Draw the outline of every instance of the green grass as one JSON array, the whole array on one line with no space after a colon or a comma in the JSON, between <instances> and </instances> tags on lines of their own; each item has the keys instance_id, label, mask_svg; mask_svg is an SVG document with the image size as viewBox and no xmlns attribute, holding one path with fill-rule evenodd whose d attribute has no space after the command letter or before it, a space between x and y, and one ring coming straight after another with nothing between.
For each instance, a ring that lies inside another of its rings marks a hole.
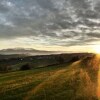
<instances>
[{"instance_id":1,"label":"green grass","mask_svg":"<svg viewBox=\"0 0 100 100\"><path fill-rule=\"evenodd\" d=\"M42 68L35 69L27 71L21 71L13 72L2 74L0 74L0 100L96 100L98 99L96 94L97 92L97 82L93 80L98 77L95 74L91 72L93 74L90 74L90 71L82 67L82 63L79 61L74 63L73 63L70 65L65 64L67 65L54 66ZM95 78L92 78L93 77Z\"/></svg>"}]
</instances>

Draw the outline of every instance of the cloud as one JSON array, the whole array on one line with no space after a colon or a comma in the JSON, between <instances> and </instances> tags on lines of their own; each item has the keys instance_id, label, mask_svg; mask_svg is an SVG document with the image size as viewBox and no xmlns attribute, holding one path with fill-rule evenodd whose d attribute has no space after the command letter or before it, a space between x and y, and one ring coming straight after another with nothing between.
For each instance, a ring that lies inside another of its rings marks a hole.
<instances>
[{"instance_id":1,"label":"cloud","mask_svg":"<svg viewBox=\"0 0 100 100\"><path fill-rule=\"evenodd\" d=\"M38 4L44 9L52 10L53 11L55 9L53 4L51 0L37 0Z\"/></svg>"},{"instance_id":2,"label":"cloud","mask_svg":"<svg viewBox=\"0 0 100 100\"><path fill-rule=\"evenodd\" d=\"M100 38L100 33L91 33L87 34L88 36L93 37Z\"/></svg>"},{"instance_id":3,"label":"cloud","mask_svg":"<svg viewBox=\"0 0 100 100\"><path fill-rule=\"evenodd\" d=\"M1 4L0 5L0 12L5 13L9 11L9 9L5 6Z\"/></svg>"},{"instance_id":4,"label":"cloud","mask_svg":"<svg viewBox=\"0 0 100 100\"><path fill-rule=\"evenodd\" d=\"M98 0L92 1L94 0L1 0L0 5L0 39L4 39L15 38L24 37L22 38L29 36L29 39L32 40L30 37L34 37L33 39L35 43L39 44L54 45L64 45L68 46L77 45L83 45L91 44L91 42L96 41L100 38L100 32L99 28L100 24L100 9L99 4L100 6L100 1ZM39 42L36 41L38 40Z\"/></svg>"}]
</instances>

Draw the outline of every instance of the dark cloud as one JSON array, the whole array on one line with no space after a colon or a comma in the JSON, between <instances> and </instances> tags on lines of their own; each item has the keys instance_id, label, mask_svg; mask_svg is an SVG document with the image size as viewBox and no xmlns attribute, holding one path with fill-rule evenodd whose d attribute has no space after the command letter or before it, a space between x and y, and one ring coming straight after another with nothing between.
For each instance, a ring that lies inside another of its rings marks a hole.
<instances>
[{"instance_id":1,"label":"dark cloud","mask_svg":"<svg viewBox=\"0 0 100 100\"><path fill-rule=\"evenodd\" d=\"M84 16L86 18L91 18L95 19L99 17L99 16L98 12L90 10L88 10L83 14L80 16Z\"/></svg>"},{"instance_id":2,"label":"dark cloud","mask_svg":"<svg viewBox=\"0 0 100 100\"><path fill-rule=\"evenodd\" d=\"M95 5L95 10L98 12L100 12L100 2L97 2L96 7Z\"/></svg>"},{"instance_id":3,"label":"dark cloud","mask_svg":"<svg viewBox=\"0 0 100 100\"><path fill-rule=\"evenodd\" d=\"M9 9L5 6L1 4L0 5L0 12L5 13L9 11Z\"/></svg>"},{"instance_id":4,"label":"dark cloud","mask_svg":"<svg viewBox=\"0 0 100 100\"><path fill-rule=\"evenodd\" d=\"M88 36L93 37L100 38L100 33L91 33L87 34Z\"/></svg>"},{"instance_id":5,"label":"dark cloud","mask_svg":"<svg viewBox=\"0 0 100 100\"><path fill-rule=\"evenodd\" d=\"M85 10L89 8L89 4L85 1L87 0L68 0L71 2L71 6L72 4L74 8L78 10Z\"/></svg>"},{"instance_id":6,"label":"dark cloud","mask_svg":"<svg viewBox=\"0 0 100 100\"><path fill-rule=\"evenodd\" d=\"M36 0L40 6L44 9L52 10L52 11L56 10L51 0Z\"/></svg>"}]
</instances>

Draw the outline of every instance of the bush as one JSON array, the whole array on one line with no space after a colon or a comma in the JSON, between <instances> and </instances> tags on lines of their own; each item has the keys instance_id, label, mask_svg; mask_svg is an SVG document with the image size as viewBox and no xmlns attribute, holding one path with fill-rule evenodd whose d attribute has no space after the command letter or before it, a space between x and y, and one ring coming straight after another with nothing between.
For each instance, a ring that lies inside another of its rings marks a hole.
<instances>
[{"instance_id":1,"label":"bush","mask_svg":"<svg viewBox=\"0 0 100 100\"><path fill-rule=\"evenodd\" d=\"M28 64L24 64L26 65L22 65L20 69L21 70L30 70L31 68L32 67Z\"/></svg>"}]
</instances>

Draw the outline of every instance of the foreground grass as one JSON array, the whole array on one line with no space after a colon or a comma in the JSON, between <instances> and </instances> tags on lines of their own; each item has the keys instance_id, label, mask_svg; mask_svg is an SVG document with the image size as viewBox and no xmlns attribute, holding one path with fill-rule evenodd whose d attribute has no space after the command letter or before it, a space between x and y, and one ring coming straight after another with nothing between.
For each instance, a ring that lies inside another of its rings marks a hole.
<instances>
[{"instance_id":1,"label":"foreground grass","mask_svg":"<svg viewBox=\"0 0 100 100\"><path fill-rule=\"evenodd\" d=\"M70 65L64 65L60 66L48 67L37 69L32 70L28 71L21 71L8 73L4 74L0 74L0 100L97 100L96 89L97 86L96 81L93 80L97 77L88 73L91 73L86 69L80 66L83 66L79 63L81 62L76 62ZM93 76L94 78L91 77Z\"/></svg>"},{"instance_id":2,"label":"foreground grass","mask_svg":"<svg viewBox=\"0 0 100 100\"><path fill-rule=\"evenodd\" d=\"M57 71L63 68L60 66L61 67L56 66L57 67L53 67L43 68L37 69L26 71L21 71L8 73L4 74L0 74L0 100L22 100L24 96L25 97L26 96L27 92L31 90L31 89L35 87L39 84L44 81L52 75Z\"/></svg>"}]
</instances>

